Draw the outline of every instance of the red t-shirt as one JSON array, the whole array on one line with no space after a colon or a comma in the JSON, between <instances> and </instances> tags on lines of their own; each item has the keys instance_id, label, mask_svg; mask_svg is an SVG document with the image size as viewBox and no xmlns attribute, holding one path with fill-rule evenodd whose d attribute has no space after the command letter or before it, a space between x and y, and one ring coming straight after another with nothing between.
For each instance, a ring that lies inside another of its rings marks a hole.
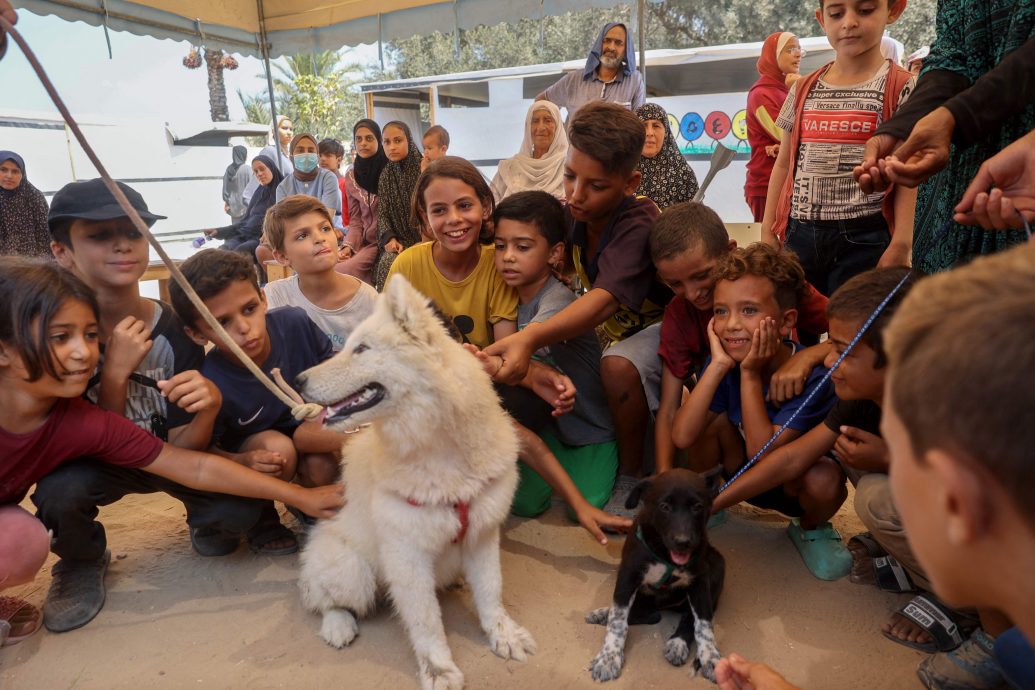
<instances>
[{"instance_id":1,"label":"red t-shirt","mask_svg":"<svg viewBox=\"0 0 1035 690\"><path fill-rule=\"evenodd\" d=\"M346 193L346 176L342 176L338 178L338 185L340 190L342 202L342 210L341 212L343 228L347 231L350 222L350 218Z\"/></svg>"},{"instance_id":2,"label":"red t-shirt","mask_svg":"<svg viewBox=\"0 0 1035 690\"><path fill-rule=\"evenodd\" d=\"M24 434L14 434L0 429L0 505L20 502L33 484L63 463L86 457L129 468L140 468L151 465L165 444L155 436L141 429L123 417L78 398L58 400L45 422L37 430Z\"/></svg>"},{"instance_id":3,"label":"red t-shirt","mask_svg":"<svg viewBox=\"0 0 1035 690\"><path fill-rule=\"evenodd\" d=\"M676 296L666 306L661 325L659 355L670 372L681 380L686 380L692 372L701 366L710 352L710 346L707 334L707 326L713 314L712 310L699 310L682 297Z\"/></svg>"}]
</instances>

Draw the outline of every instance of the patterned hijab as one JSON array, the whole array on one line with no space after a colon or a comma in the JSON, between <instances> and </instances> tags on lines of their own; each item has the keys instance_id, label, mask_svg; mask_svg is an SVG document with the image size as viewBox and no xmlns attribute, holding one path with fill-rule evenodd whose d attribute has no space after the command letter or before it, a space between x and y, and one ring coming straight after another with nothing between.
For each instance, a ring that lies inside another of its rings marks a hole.
<instances>
[{"instance_id":1,"label":"patterned hijab","mask_svg":"<svg viewBox=\"0 0 1035 690\"><path fill-rule=\"evenodd\" d=\"M661 122L666 130L664 140L657 154L651 158L641 156L638 168L643 176L636 193L652 199L661 211L674 204L692 200L698 189L698 183L694 173L676 145L666 111L655 103L647 103L636 110L636 115L645 123L649 120L656 120Z\"/></svg>"},{"instance_id":2,"label":"patterned hijab","mask_svg":"<svg viewBox=\"0 0 1035 690\"><path fill-rule=\"evenodd\" d=\"M523 191L541 190L561 199L564 195L563 178L564 162L569 143L558 106L548 101L535 101L527 112L523 142L517 155L500 162L498 173L506 185L507 195ZM534 112L542 109L547 110L553 118L556 124L555 134L548 150L538 159L533 157L533 144L531 134L531 123Z\"/></svg>"},{"instance_id":3,"label":"patterned hijab","mask_svg":"<svg viewBox=\"0 0 1035 690\"><path fill-rule=\"evenodd\" d=\"M12 190L0 189L0 254L6 255L13 254L34 257L51 257L48 217L48 206L42 193L28 181L24 161L21 156L12 151L0 151L0 164L11 160L22 171L22 178L19 186Z\"/></svg>"},{"instance_id":4,"label":"patterned hijab","mask_svg":"<svg viewBox=\"0 0 1035 690\"><path fill-rule=\"evenodd\" d=\"M385 124L384 129L393 126L402 130L408 141L408 151L404 159L398 162L389 160L383 169L378 182L378 242L382 247L392 234L406 249L422 240L419 230L410 224L411 198L421 171L420 167L422 156L415 143L409 128L404 122L393 121Z\"/></svg>"},{"instance_id":5,"label":"patterned hijab","mask_svg":"<svg viewBox=\"0 0 1035 690\"><path fill-rule=\"evenodd\" d=\"M383 148L381 128L373 120L364 118L356 122L353 129L354 138L358 129L362 127L373 133L377 141L377 152L369 158L363 158L357 154L352 167L357 185L373 196L378 194L378 185L380 176L388 161Z\"/></svg>"}]
</instances>

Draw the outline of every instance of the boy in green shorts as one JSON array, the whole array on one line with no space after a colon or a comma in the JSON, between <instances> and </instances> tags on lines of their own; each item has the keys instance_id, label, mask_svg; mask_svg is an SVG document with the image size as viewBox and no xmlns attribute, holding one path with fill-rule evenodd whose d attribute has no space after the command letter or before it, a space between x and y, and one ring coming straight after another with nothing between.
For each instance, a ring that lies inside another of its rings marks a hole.
<instances>
[{"instance_id":1,"label":"boy in green shorts","mask_svg":"<svg viewBox=\"0 0 1035 690\"><path fill-rule=\"evenodd\" d=\"M600 345L593 331L589 330L582 334L540 349L533 357L558 369L572 379L578 392L572 412L552 419L544 414L536 430L556 456L581 493L591 505L601 508L609 498L618 466L618 452L606 396L600 376ZM496 267L503 280L518 293L518 329L545 321L575 300L574 293L553 276L553 267L563 262L565 225L562 206L553 196L541 190L512 194L497 207L494 214ZM520 484L511 509L515 514L531 518L549 508L552 490L543 478L522 464Z\"/></svg>"}]
</instances>

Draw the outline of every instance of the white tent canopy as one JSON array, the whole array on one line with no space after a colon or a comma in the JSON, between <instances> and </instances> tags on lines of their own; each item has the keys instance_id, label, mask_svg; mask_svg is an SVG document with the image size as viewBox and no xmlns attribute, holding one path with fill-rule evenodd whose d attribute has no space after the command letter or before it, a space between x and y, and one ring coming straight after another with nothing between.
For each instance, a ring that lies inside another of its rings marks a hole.
<instances>
[{"instance_id":1,"label":"white tent canopy","mask_svg":"<svg viewBox=\"0 0 1035 690\"><path fill-rule=\"evenodd\" d=\"M39 15L53 15L68 20L164 39L182 40L245 55L262 57L261 38L265 32L270 58L296 53L339 49L343 46L375 43L441 31L446 32L526 18L538 18L597 7L613 7L614 0L387 0L14 0L14 6Z\"/></svg>"}]
</instances>

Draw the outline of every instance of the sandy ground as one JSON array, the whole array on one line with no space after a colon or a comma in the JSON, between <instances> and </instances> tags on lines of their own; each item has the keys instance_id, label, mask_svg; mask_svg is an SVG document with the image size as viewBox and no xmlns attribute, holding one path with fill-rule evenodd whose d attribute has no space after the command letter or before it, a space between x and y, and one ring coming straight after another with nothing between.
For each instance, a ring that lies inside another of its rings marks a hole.
<instances>
[{"instance_id":1,"label":"sandy ground","mask_svg":"<svg viewBox=\"0 0 1035 690\"><path fill-rule=\"evenodd\" d=\"M296 587L297 557L258 557L243 548L227 558L203 559L190 549L182 505L164 495L130 497L101 511L114 558L107 576L108 600L98 617L85 627L62 635L42 631L23 643L0 650L0 685L4 690L68 688L394 688L417 688L416 665L400 622L386 609L361 623L360 637L348 649L334 650L317 637L318 618L302 609ZM907 598L843 580L831 583L816 580L806 570L776 515L737 507L711 538L727 559L727 579L715 622L719 649L768 662L805 689L920 688L913 669L923 655L883 639L879 624ZM609 604L622 540L600 547L582 529L567 522L559 505L537 520L509 519L502 535L504 600L513 617L532 632L540 651L527 662L502 661L489 651L473 610L469 592L462 589L441 594L448 640L470 688L598 688L585 669L603 640L603 628L583 623L584 612ZM689 679L688 668L672 668L662 657L663 644L676 624L671 613L658 625L631 628L624 672L613 688L714 688L703 678ZM9 592L43 603L53 556L35 582ZM845 535L861 531L853 512L844 508L834 522Z\"/></svg>"}]
</instances>

